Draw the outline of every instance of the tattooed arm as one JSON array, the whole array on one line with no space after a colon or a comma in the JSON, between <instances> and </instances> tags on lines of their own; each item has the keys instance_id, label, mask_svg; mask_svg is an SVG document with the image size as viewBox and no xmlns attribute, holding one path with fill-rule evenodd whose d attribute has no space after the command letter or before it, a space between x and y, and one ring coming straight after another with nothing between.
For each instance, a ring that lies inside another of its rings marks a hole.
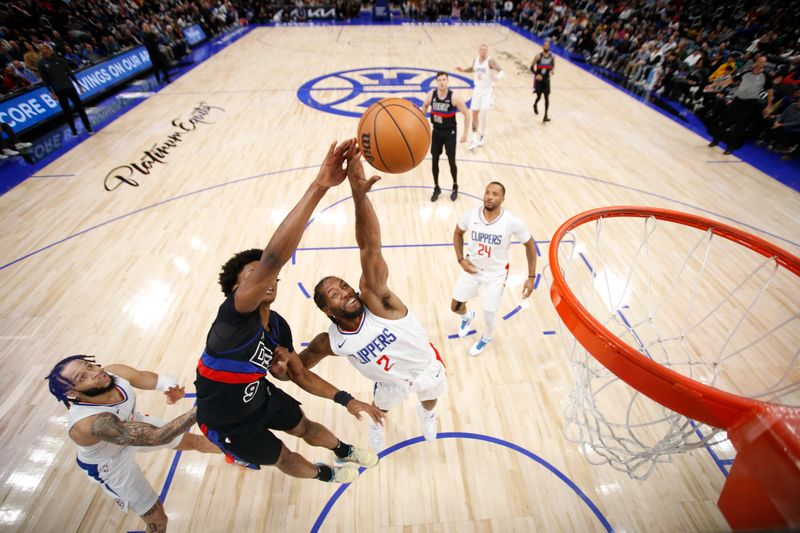
<instances>
[{"instance_id":1,"label":"tattooed arm","mask_svg":"<svg viewBox=\"0 0 800 533\"><path fill-rule=\"evenodd\" d=\"M196 421L196 407L160 427L147 423L135 421L124 422L111 413L104 413L82 420L74 425L70 432L70 436L77 444L85 446L91 445L101 441L109 442L120 445L143 446L157 446L169 443L176 437L187 431Z\"/></svg>"}]
</instances>

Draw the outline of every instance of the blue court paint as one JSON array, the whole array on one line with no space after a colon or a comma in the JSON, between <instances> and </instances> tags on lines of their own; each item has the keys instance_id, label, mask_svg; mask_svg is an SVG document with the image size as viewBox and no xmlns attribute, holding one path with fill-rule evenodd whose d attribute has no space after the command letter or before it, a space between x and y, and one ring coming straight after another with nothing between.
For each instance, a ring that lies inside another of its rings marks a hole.
<instances>
[{"instance_id":1,"label":"blue court paint","mask_svg":"<svg viewBox=\"0 0 800 533\"><path fill-rule=\"evenodd\" d=\"M55 246L96 229L145 211L179 200L226 186L260 178L285 173L318 168L318 164L268 172L243 178L239 178L175 196L118 216L75 233L31 252L1 266L0 270L5 268ZM765 234L792 245L800 247L799 243L736 219L678 200L632 187L590 177L557 170L512 163L468 160L463 160L462 163L492 164L500 167L504 166L544 171L602 183L611 186L635 191L647 195L652 196L706 213L718 218L727 220ZM376 190L399 188L433 189L429 186L394 186ZM327 207L326 210L351 198L347 197ZM481 198L465 193L459 193L480 200ZM307 229L315 219L311 219L306 226Z\"/></svg>"},{"instance_id":2,"label":"blue court paint","mask_svg":"<svg viewBox=\"0 0 800 533\"><path fill-rule=\"evenodd\" d=\"M301 342L300 345L302 347L306 347L310 344L307 342Z\"/></svg>"},{"instance_id":3,"label":"blue court paint","mask_svg":"<svg viewBox=\"0 0 800 533\"><path fill-rule=\"evenodd\" d=\"M26 254L10 262L0 266L0 270L38 254L48 249L70 240L117 221L122 220L137 214L175 201L183 199L205 192L226 186L269 176L290 172L317 168L317 164L308 166L278 171L259 174L243 178L239 178L186 193L160 201L110 219L70 235Z\"/></svg>"},{"instance_id":4,"label":"blue court paint","mask_svg":"<svg viewBox=\"0 0 800 533\"><path fill-rule=\"evenodd\" d=\"M554 330L546 330L542 332L544 336L545 335L555 335L556 333L556 331Z\"/></svg>"},{"instance_id":5,"label":"blue court paint","mask_svg":"<svg viewBox=\"0 0 800 533\"><path fill-rule=\"evenodd\" d=\"M464 336L467 337L473 335L477 333L477 331L473 329L473 330L468 331L468 333ZM455 339L459 338L457 334L450 334L449 336L448 334L448 339Z\"/></svg>"},{"instance_id":6,"label":"blue court paint","mask_svg":"<svg viewBox=\"0 0 800 533\"><path fill-rule=\"evenodd\" d=\"M163 487L159 497L162 503L165 503L166 497L170 487L173 480L174 475L176 471L178 463L182 455L182 451L175 451L175 454L169 470Z\"/></svg>"},{"instance_id":7,"label":"blue court paint","mask_svg":"<svg viewBox=\"0 0 800 533\"><path fill-rule=\"evenodd\" d=\"M512 310L501 318L503 318L503 320L507 320L512 317L516 314L522 309L521 305L518 305Z\"/></svg>"},{"instance_id":8,"label":"blue court paint","mask_svg":"<svg viewBox=\"0 0 800 533\"><path fill-rule=\"evenodd\" d=\"M464 432L442 432L437 435L438 440L449 439L464 439L482 441L508 448L521 454L544 467L572 490L592 512L604 529L609 532L615 531L610 523L597 506L572 480L550 463L536 454L511 442L494 437L480 434ZM335 504L351 484L343 484L335 491L318 516L311 529L311 533L317 533ZM407 447L424 441L423 437L420 436L397 443L378 454L380 458L384 459L393 453ZM364 472L364 468L360 467L358 472Z\"/></svg>"},{"instance_id":9,"label":"blue court paint","mask_svg":"<svg viewBox=\"0 0 800 533\"><path fill-rule=\"evenodd\" d=\"M298 282L298 284L297 284L300 290L307 300L308 299L310 298L310 295L305 288L302 283L303 282Z\"/></svg>"},{"instance_id":10,"label":"blue court paint","mask_svg":"<svg viewBox=\"0 0 800 533\"><path fill-rule=\"evenodd\" d=\"M296 94L298 99L304 104L319 111L358 119L368 107L380 99L393 96L404 97L419 107L423 104L425 93L433 89L437 70L414 67L383 66L353 69L329 73L315 78L301 85ZM470 78L454 73L449 73L452 89L473 89L473 83ZM318 97L327 98L330 91L343 92L343 96L338 95L332 100L322 101Z\"/></svg>"},{"instance_id":11,"label":"blue court paint","mask_svg":"<svg viewBox=\"0 0 800 533\"><path fill-rule=\"evenodd\" d=\"M724 464L710 445L706 443L704 446L707 451L723 475L723 476L727 478L729 474L725 462ZM705 438L701 431L699 429L695 421L689 420L690 425L694 428L695 432L700 438L701 440ZM732 464L733 460L730 460L730 464Z\"/></svg>"},{"instance_id":12,"label":"blue court paint","mask_svg":"<svg viewBox=\"0 0 800 533\"><path fill-rule=\"evenodd\" d=\"M733 464L734 460L732 459L721 459L719 462L720 464L725 465L729 465Z\"/></svg>"},{"instance_id":13,"label":"blue court paint","mask_svg":"<svg viewBox=\"0 0 800 533\"><path fill-rule=\"evenodd\" d=\"M593 277L595 273L591 265L585 255L581 252L579 252L579 255L586 266L593 275Z\"/></svg>"},{"instance_id":14,"label":"blue court paint","mask_svg":"<svg viewBox=\"0 0 800 533\"><path fill-rule=\"evenodd\" d=\"M542 278L541 273L537 273L534 282L534 289L537 289L539 285ZM543 241L541 242L545 242L549 243L549 241Z\"/></svg>"}]
</instances>

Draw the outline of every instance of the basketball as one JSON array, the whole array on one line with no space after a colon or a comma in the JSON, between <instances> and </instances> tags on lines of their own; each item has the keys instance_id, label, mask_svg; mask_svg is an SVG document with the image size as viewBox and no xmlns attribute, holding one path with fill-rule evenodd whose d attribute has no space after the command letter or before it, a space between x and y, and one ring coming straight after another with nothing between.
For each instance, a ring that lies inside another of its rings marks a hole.
<instances>
[{"instance_id":1,"label":"basketball","mask_svg":"<svg viewBox=\"0 0 800 533\"><path fill-rule=\"evenodd\" d=\"M400 98L385 98L373 104L363 113L358 126L357 137L361 151L369 164L379 171L396 174L409 171L421 163L429 149L431 141L430 127L422 111L408 100Z\"/></svg>"}]
</instances>

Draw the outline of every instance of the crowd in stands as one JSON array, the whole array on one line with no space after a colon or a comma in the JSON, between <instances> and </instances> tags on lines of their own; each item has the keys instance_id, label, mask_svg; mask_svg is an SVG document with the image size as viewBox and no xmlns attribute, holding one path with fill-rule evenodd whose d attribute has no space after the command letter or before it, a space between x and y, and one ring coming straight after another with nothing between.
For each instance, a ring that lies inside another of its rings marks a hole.
<instances>
[{"instance_id":1,"label":"crowd in stands","mask_svg":"<svg viewBox=\"0 0 800 533\"><path fill-rule=\"evenodd\" d=\"M601 73L631 90L681 103L700 117L711 130L736 139L754 136L778 151L796 150L800 127L800 1L791 0L785 2L676 0L400 0L391 3L412 20L490 21L504 18L566 50L573 60L584 61ZM143 42L143 26L148 23L159 36L159 47L170 62L189 52L180 29L198 23L210 37L241 19L254 23L279 22L304 22L309 7L335 8L338 20L356 17L362 5L358 0L141 0L16 0L0 6L0 64L3 68L0 94L19 90L39 81L37 69L42 44L49 44L76 69ZM746 91L741 90L741 77L751 71L760 57L764 57L766 82L758 81L759 114L741 121L742 106L732 106ZM729 150L738 148L739 141L727 139Z\"/></svg>"},{"instance_id":2,"label":"crowd in stands","mask_svg":"<svg viewBox=\"0 0 800 533\"><path fill-rule=\"evenodd\" d=\"M610 78L634 91L682 103L703 120L714 138L712 145L722 140L728 143L726 153L739 148L746 137L754 137L777 151L796 152L800 130L800 27L797 23L800 12L800 2L794 1L773 3L741 0L736 2L707 2L700 0L636 0L621 2L585 0L572 1L526 0L515 5L513 19L517 25L566 49L573 59L591 64ZM759 61L764 62L764 77L754 98L743 98L742 77L751 72ZM752 100L758 107L735 105L744 100Z\"/></svg>"},{"instance_id":3,"label":"crowd in stands","mask_svg":"<svg viewBox=\"0 0 800 533\"><path fill-rule=\"evenodd\" d=\"M52 47L74 70L99 62L124 50L142 44L145 24L149 24L159 36L159 48L170 61L177 61L189 51L181 29L199 23L208 35L214 35L237 21L240 17L234 1L219 0L14 0L0 4L0 64L3 68L0 94L12 93L26 88L41 81L38 70L43 44Z\"/></svg>"}]
</instances>

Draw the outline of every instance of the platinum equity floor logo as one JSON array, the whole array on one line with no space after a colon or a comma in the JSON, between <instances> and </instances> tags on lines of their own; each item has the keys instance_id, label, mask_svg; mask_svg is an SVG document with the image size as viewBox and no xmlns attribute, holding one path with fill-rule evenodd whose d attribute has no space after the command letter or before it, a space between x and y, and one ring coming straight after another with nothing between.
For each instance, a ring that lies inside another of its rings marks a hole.
<instances>
[{"instance_id":1,"label":"platinum equity floor logo","mask_svg":"<svg viewBox=\"0 0 800 533\"><path fill-rule=\"evenodd\" d=\"M422 105L426 92L435 88L436 70L408 67L374 67L335 72L312 79L301 86L296 93L300 101L312 108L329 113L358 118L373 103L383 98L392 97L406 98L418 106ZM450 79L450 88L454 90L472 90L473 84L469 78L448 72Z\"/></svg>"}]
</instances>

